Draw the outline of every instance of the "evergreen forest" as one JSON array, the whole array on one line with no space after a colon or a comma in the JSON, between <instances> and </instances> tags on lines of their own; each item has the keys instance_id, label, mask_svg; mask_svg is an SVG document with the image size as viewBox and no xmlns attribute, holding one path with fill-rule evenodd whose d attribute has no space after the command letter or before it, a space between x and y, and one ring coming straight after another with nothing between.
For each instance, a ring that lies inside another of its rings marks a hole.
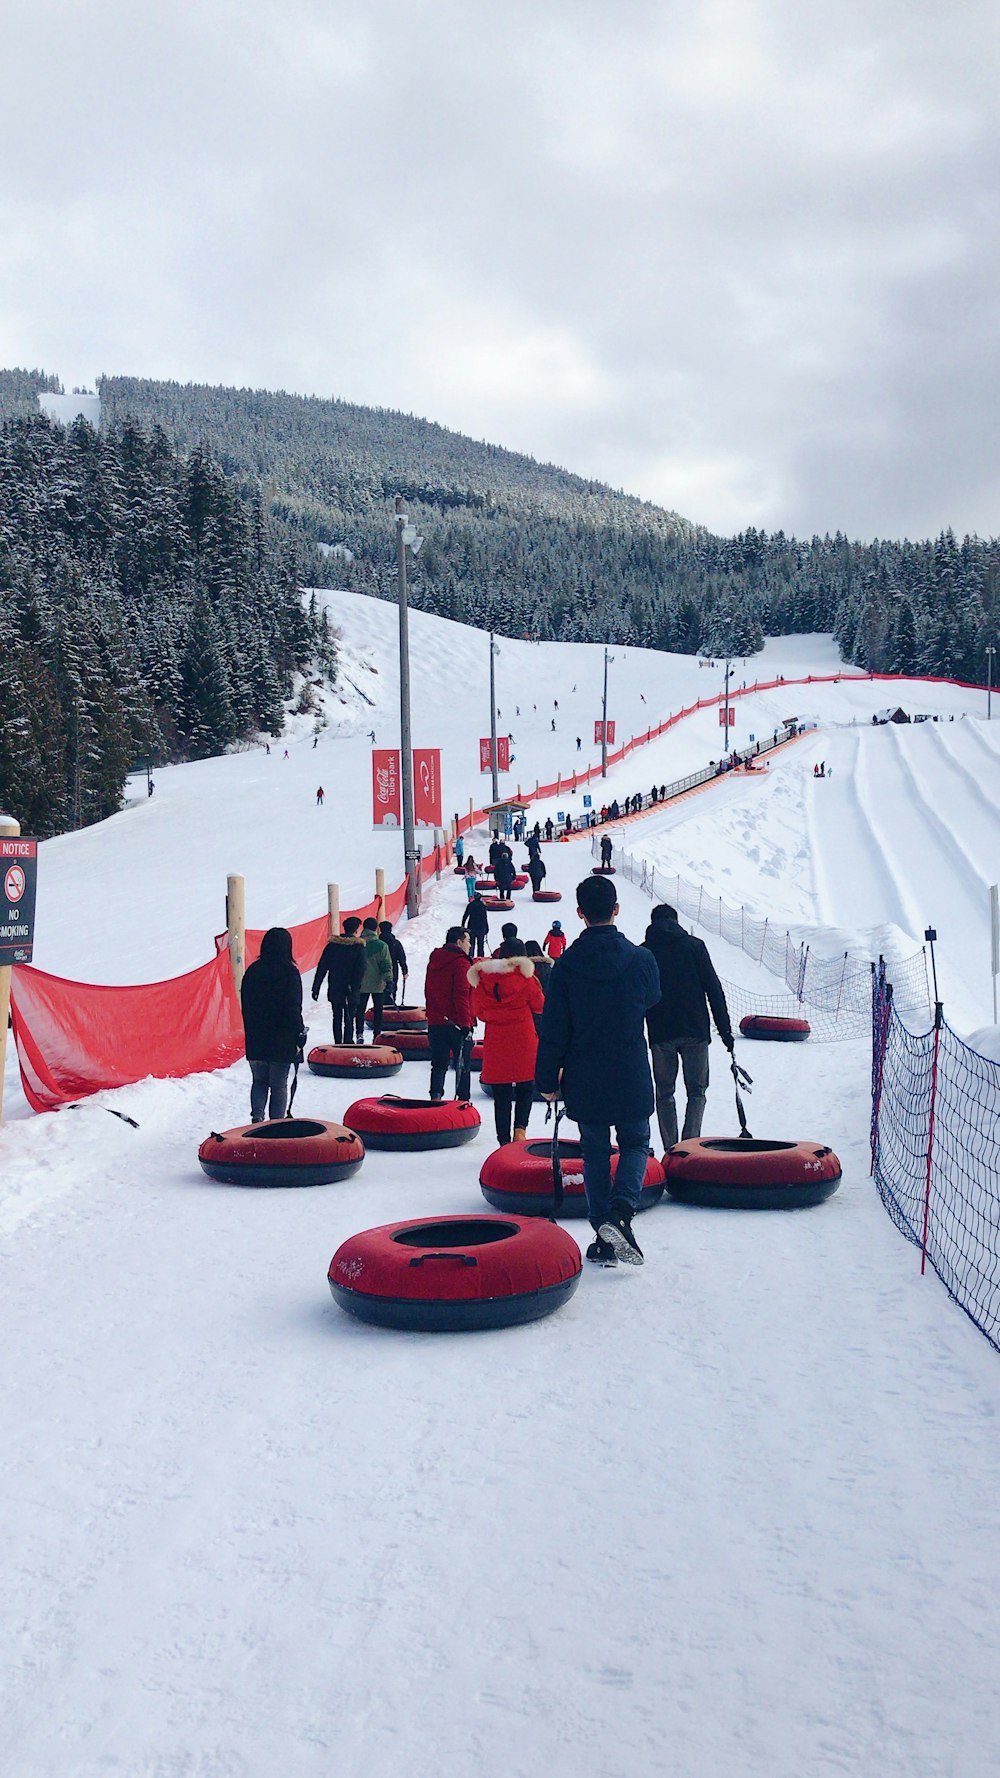
<instances>
[{"instance_id":1,"label":"evergreen forest","mask_svg":"<svg viewBox=\"0 0 1000 1778\"><path fill-rule=\"evenodd\" d=\"M873 670L985 680L986 647L1000 642L1000 540L944 534L932 540L856 542L838 534L802 540L754 529L726 539L647 502L414 417L330 399L121 377L101 378L102 424L98 437L80 422L66 432L38 418L37 393L60 385L41 371L0 371L0 799L24 808L28 785L36 786L31 827L41 833L95 819L115 806L126 758L193 756L276 726L294 669L330 665L332 643L296 589L326 584L393 599L396 573L393 499L400 493L425 543L412 562L411 598L419 608L516 636L632 644L680 652L749 655L769 635L832 630L846 660ZM50 737L56 756L45 790L37 786L41 736Z\"/></svg>"},{"instance_id":2,"label":"evergreen forest","mask_svg":"<svg viewBox=\"0 0 1000 1778\"><path fill-rule=\"evenodd\" d=\"M206 756L263 732L280 733L296 670L333 669L333 645L325 624L300 597L301 566L286 535L271 524L259 499L245 498L217 464L198 448L181 459L160 429L143 430L130 419L95 431L83 420L67 428L52 424L35 410L0 423L0 807L16 815L23 831L44 837L101 819L119 809L125 776L138 763Z\"/></svg>"}]
</instances>

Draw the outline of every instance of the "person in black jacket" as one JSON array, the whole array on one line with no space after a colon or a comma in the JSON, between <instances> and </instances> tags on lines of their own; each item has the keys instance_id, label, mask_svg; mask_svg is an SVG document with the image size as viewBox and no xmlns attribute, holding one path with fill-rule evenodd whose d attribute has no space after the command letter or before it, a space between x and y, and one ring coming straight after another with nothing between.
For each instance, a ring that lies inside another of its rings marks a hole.
<instances>
[{"instance_id":1,"label":"person in black jacket","mask_svg":"<svg viewBox=\"0 0 1000 1778\"><path fill-rule=\"evenodd\" d=\"M343 923L343 933L329 941L322 952L312 985L312 999L317 1002L324 978L327 982L327 992L332 1010L333 1036L335 1044L353 1044L356 1006L365 964L365 947L361 936L361 920L355 916L349 916Z\"/></svg>"},{"instance_id":2,"label":"person in black jacket","mask_svg":"<svg viewBox=\"0 0 1000 1778\"><path fill-rule=\"evenodd\" d=\"M664 1148L668 1150L679 1140L675 1093L678 1065L682 1068L687 1098L682 1138L700 1136L709 1080L710 1008L721 1040L731 1053L734 1041L726 998L705 944L680 926L676 909L664 903L653 908L644 943L656 961L661 989L660 998L647 1014L647 1027L652 1056L657 1116Z\"/></svg>"},{"instance_id":3,"label":"person in black jacket","mask_svg":"<svg viewBox=\"0 0 1000 1778\"><path fill-rule=\"evenodd\" d=\"M567 1113L579 1126L589 1215L597 1238L586 1251L589 1260L604 1264L643 1264L643 1256L632 1230L632 1217L638 1206L649 1153L649 1119L655 1103L642 1020L661 995L654 959L641 947L633 945L613 925L619 907L611 879L592 875L577 886L577 907L586 929L553 967L542 1013L535 1080L545 1099L563 1098ZM610 1126L615 1125L620 1153L612 1189Z\"/></svg>"},{"instance_id":4,"label":"person in black jacket","mask_svg":"<svg viewBox=\"0 0 1000 1778\"><path fill-rule=\"evenodd\" d=\"M531 882L533 892L538 893L547 874L546 867L539 854L536 850L528 856L527 873Z\"/></svg>"},{"instance_id":5,"label":"person in black jacket","mask_svg":"<svg viewBox=\"0 0 1000 1778\"><path fill-rule=\"evenodd\" d=\"M474 957L484 957L486 940L489 928L489 914L482 898L477 892L468 903L462 917L462 926L467 930L472 941L470 955Z\"/></svg>"},{"instance_id":6,"label":"person in black jacket","mask_svg":"<svg viewBox=\"0 0 1000 1778\"><path fill-rule=\"evenodd\" d=\"M246 1055L251 1068L251 1121L262 1122L270 1098L269 1117L277 1120L284 1116L288 1100L288 1073L307 1040L302 1020L302 981L293 959L292 935L285 928L271 928L262 937L259 958L246 970L241 989L241 1004L245 1034Z\"/></svg>"},{"instance_id":7,"label":"person in black jacket","mask_svg":"<svg viewBox=\"0 0 1000 1778\"><path fill-rule=\"evenodd\" d=\"M511 899L513 880L516 873L511 852L509 847L502 845L497 855L494 868L494 875L498 896L502 899Z\"/></svg>"},{"instance_id":8,"label":"person in black jacket","mask_svg":"<svg viewBox=\"0 0 1000 1778\"><path fill-rule=\"evenodd\" d=\"M394 935L391 922L385 920L379 924L379 935L388 947L393 971L391 992L388 997L392 1002L396 1002L400 973L404 980L404 1000L408 973L406 953L401 941Z\"/></svg>"}]
</instances>

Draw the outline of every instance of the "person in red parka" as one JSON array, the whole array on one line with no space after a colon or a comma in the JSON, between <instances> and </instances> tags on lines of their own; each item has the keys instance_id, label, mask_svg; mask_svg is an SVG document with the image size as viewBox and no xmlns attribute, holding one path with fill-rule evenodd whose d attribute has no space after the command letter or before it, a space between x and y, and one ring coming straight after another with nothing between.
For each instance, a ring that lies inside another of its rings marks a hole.
<instances>
[{"instance_id":1,"label":"person in red parka","mask_svg":"<svg viewBox=\"0 0 1000 1778\"><path fill-rule=\"evenodd\" d=\"M566 952L568 942L559 921L555 919L545 939L543 949L554 963Z\"/></svg>"},{"instance_id":2,"label":"person in red parka","mask_svg":"<svg viewBox=\"0 0 1000 1778\"><path fill-rule=\"evenodd\" d=\"M470 1098L472 1033L474 1022L469 976L469 933L459 926L448 929L445 944L430 953L425 980L425 1005L431 1054L430 1099L437 1102L443 1100L445 1079L449 1065L453 1060L456 1074L456 1097L461 1100Z\"/></svg>"},{"instance_id":3,"label":"person in red parka","mask_svg":"<svg viewBox=\"0 0 1000 1778\"><path fill-rule=\"evenodd\" d=\"M492 1087L497 1141L503 1146L511 1141L511 1115L513 1106L514 1140L525 1139L533 1096L537 1039L534 1015L543 1011L544 999L531 959L526 956L523 941L514 939L506 941L492 958L474 963L469 972L469 984L473 991L473 1015L485 1025L482 1083Z\"/></svg>"}]
</instances>

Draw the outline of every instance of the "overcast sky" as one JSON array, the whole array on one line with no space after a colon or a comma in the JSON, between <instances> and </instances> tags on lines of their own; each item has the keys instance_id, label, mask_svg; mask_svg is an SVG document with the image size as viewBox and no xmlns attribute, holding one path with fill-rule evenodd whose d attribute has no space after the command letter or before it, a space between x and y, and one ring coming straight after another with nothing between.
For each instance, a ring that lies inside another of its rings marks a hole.
<instances>
[{"instance_id":1,"label":"overcast sky","mask_svg":"<svg viewBox=\"0 0 1000 1778\"><path fill-rule=\"evenodd\" d=\"M725 533L752 524L804 535L838 529L858 537L1000 532L1000 153L1000 6L984 0L494 0L37 0L0 0L4 95L0 116L0 362L55 371L69 388L106 372L283 388L402 409L618 485Z\"/></svg>"}]
</instances>

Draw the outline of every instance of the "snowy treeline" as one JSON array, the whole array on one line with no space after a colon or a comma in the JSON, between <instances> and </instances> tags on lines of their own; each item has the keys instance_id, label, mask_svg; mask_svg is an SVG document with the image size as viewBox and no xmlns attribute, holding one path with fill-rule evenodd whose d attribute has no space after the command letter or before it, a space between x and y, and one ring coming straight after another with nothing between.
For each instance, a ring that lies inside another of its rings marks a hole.
<instances>
[{"instance_id":1,"label":"snowy treeline","mask_svg":"<svg viewBox=\"0 0 1000 1778\"><path fill-rule=\"evenodd\" d=\"M125 774L139 759L187 758L212 753L261 729L279 732L295 669L332 661L324 623L302 607L296 556L274 532L259 501L247 501L204 451L178 459L161 430L146 434L131 422L96 433L82 420L66 430L35 414L0 425L0 806L18 816L23 831L46 835L101 819L119 807Z\"/></svg>"}]
</instances>

